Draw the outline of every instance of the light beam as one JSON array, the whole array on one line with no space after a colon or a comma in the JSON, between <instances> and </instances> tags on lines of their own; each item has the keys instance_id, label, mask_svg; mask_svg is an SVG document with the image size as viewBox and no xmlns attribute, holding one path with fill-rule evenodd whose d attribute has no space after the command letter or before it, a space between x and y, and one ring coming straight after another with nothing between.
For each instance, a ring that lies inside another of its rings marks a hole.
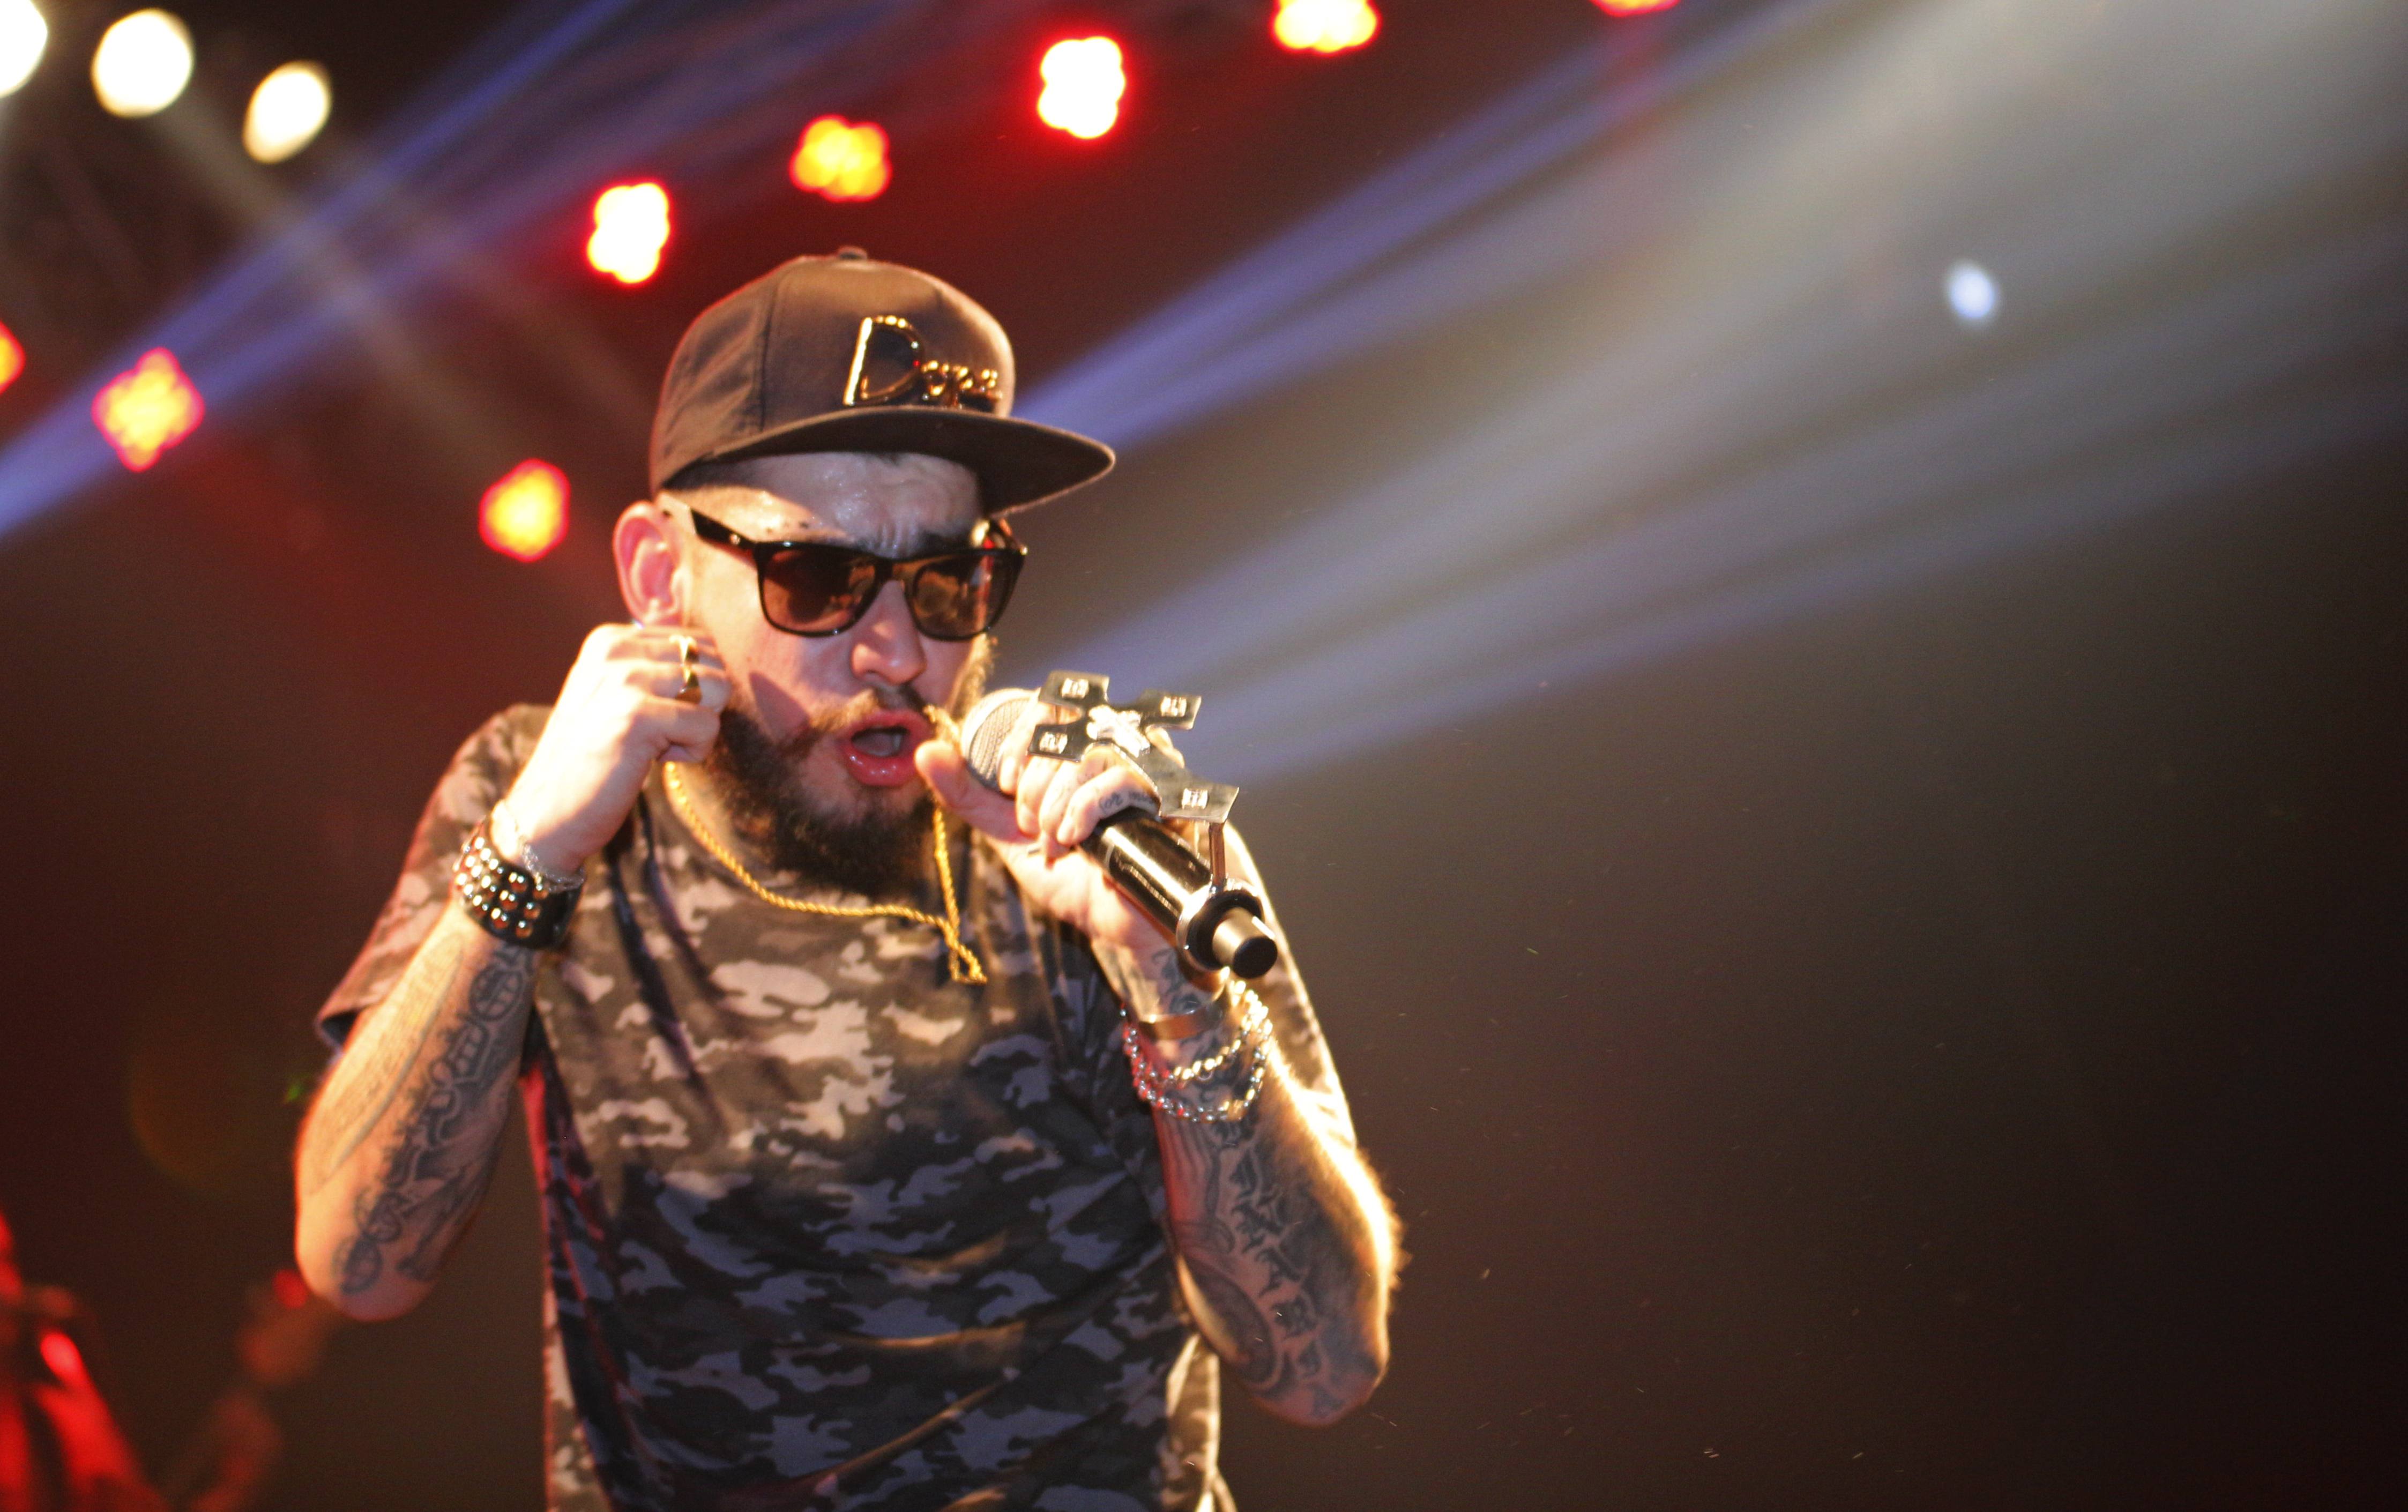
<instances>
[{"instance_id":1,"label":"light beam","mask_svg":"<svg viewBox=\"0 0 2408 1512\"><path fill-rule=\"evenodd\" d=\"M1414 162L1412 181L1356 195L1240 279L1214 280L1047 388L1028 411L1057 423L1070 410L1117 442L1196 425L1239 401L1279 394L1286 416L1352 440L1366 482L1352 494L1260 497L1260 516L1301 522L1048 660L1206 689L1220 713L1197 732L1197 763L1250 781L1340 758L1577 684L2182 507L2383 434L2402 411L2402 388L2329 376L2408 338L2408 213L2355 220L2292 210L2300 196L2393 181L2408 151L2408 120L2379 106L2408 90L2408 20L2364 0L2325 0L2306 13L2231 4L2201 29L2197 6L2145 0L2107 13L2074 1L1925 0L1881 15L1767 31L1658 101L1644 131L1584 141L1563 113L1565 147L1517 183ZM1934 292L1947 259L1916 252L1974 240L2014 271L2015 343L1968 349ZM1382 414L1399 336L1425 343L1406 386L1415 425Z\"/></svg>"}]
</instances>

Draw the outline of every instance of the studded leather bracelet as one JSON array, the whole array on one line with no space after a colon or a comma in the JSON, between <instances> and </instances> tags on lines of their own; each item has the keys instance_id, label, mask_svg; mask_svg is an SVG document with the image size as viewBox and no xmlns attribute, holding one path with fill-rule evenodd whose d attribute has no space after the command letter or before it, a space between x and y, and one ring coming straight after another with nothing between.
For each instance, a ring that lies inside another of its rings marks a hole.
<instances>
[{"instance_id":1,"label":"studded leather bracelet","mask_svg":"<svg viewBox=\"0 0 2408 1512\"><path fill-rule=\"evenodd\" d=\"M488 820L474 830L456 862L453 876L455 895L482 928L501 941L537 950L554 949L564 942L581 890L581 881L563 888L504 858L494 844Z\"/></svg>"}]
</instances>

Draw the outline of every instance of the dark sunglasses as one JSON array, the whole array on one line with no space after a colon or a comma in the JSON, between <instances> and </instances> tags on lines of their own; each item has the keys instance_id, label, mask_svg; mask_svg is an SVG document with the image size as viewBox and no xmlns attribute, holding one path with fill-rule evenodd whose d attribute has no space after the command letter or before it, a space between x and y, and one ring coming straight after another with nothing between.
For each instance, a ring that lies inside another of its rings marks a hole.
<instances>
[{"instance_id":1,"label":"dark sunglasses","mask_svg":"<svg viewBox=\"0 0 2408 1512\"><path fill-rule=\"evenodd\" d=\"M969 640L992 627L1007 606L1026 554L1001 519L987 518L974 530L972 546L900 561L846 546L816 541L765 541L750 539L689 507L687 511L699 540L750 553L756 569L762 612L771 625L789 633L813 637L839 634L860 622L889 578L900 582L913 622L924 636L943 641Z\"/></svg>"}]
</instances>

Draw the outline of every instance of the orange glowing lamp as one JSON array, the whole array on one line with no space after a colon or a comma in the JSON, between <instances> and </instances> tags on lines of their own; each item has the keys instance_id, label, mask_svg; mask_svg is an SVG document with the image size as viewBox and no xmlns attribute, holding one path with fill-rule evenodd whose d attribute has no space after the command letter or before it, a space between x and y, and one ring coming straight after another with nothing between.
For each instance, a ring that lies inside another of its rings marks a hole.
<instances>
[{"instance_id":1,"label":"orange glowing lamp","mask_svg":"<svg viewBox=\"0 0 2408 1512\"><path fill-rule=\"evenodd\" d=\"M24 353L22 345L5 324L0 324L0 391L5 391L22 371L24 365Z\"/></svg>"},{"instance_id":2,"label":"orange glowing lamp","mask_svg":"<svg viewBox=\"0 0 2408 1512\"><path fill-rule=\"evenodd\" d=\"M804 131L789 167L793 181L803 191L819 194L832 201L865 201L880 195L891 180L886 134L875 123L853 124L838 116L825 116L812 122Z\"/></svg>"},{"instance_id":3,"label":"orange glowing lamp","mask_svg":"<svg viewBox=\"0 0 2408 1512\"><path fill-rule=\"evenodd\" d=\"M532 562L550 553L565 536L568 498L568 482L559 468L539 460L530 459L519 465L485 492L480 505L480 535L493 550L522 562Z\"/></svg>"},{"instance_id":4,"label":"orange glowing lamp","mask_svg":"<svg viewBox=\"0 0 2408 1512\"><path fill-rule=\"evenodd\" d=\"M1679 0L1594 0L1595 5L1610 16L1630 16L1671 8Z\"/></svg>"},{"instance_id":5,"label":"orange glowing lamp","mask_svg":"<svg viewBox=\"0 0 2408 1512\"><path fill-rule=\"evenodd\" d=\"M1047 124L1082 139L1097 139L1114 127L1126 84L1122 50L1106 36L1057 42L1045 52L1039 68L1044 86L1038 103L1039 117Z\"/></svg>"},{"instance_id":6,"label":"orange glowing lamp","mask_svg":"<svg viewBox=\"0 0 2408 1512\"><path fill-rule=\"evenodd\" d=\"M647 281L657 270L670 232L670 205L666 190L657 182L646 181L609 187L598 195L593 206L594 229L586 246L589 263L598 271L627 286Z\"/></svg>"},{"instance_id":7,"label":"orange glowing lamp","mask_svg":"<svg viewBox=\"0 0 2408 1512\"><path fill-rule=\"evenodd\" d=\"M93 411L95 423L129 470L141 471L150 468L164 452L190 435L204 416L203 399L169 351L156 348L143 356L133 368L114 379L95 396Z\"/></svg>"},{"instance_id":8,"label":"orange glowing lamp","mask_svg":"<svg viewBox=\"0 0 2408 1512\"><path fill-rule=\"evenodd\" d=\"M1380 17L1369 0L1283 0L1272 25L1276 41L1290 50L1333 54L1368 44L1379 28Z\"/></svg>"}]
</instances>

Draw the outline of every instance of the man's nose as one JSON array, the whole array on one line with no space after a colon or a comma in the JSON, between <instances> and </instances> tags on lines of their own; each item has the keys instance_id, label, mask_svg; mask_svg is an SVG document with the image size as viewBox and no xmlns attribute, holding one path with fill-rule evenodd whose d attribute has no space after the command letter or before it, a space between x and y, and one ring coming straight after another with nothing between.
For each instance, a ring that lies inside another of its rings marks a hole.
<instances>
[{"instance_id":1,"label":"man's nose","mask_svg":"<svg viewBox=\"0 0 2408 1512\"><path fill-rule=\"evenodd\" d=\"M926 670L925 646L910 612L902 583L891 581L882 585L864 617L853 628L852 670L859 679L900 687L910 684Z\"/></svg>"}]
</instances>

